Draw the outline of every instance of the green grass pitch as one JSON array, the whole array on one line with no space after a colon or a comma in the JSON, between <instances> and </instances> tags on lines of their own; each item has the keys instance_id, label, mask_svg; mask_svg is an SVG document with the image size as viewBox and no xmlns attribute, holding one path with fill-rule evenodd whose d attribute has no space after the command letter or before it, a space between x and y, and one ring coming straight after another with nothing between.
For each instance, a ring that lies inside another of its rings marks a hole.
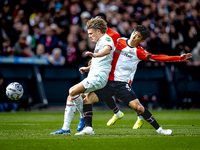
<instances>
[{"instance_id":1,"label":"green grass pitch","mask_svg":"<svg viewBox=\"0 0 200 150\"><path fill-rule=\"evenodd\" d=\"M0 113L0 150L76 150L146 150L200 150L200 110L178 110L152 111L152 113L160 125L165 129L169 128L173 130L173 134L169 136L163 135L158 135L152 126L150 126L146 121L142 128L137 130L133 130L132 127L136 120L136 113L130 110L123 111L125 114L124 118L120 120L114 125L110 127L106 127L106 122L113 116L112 112L108 110L100 111L94 111L93 120L93 127L95 132L94 136L89 135L79 136L75 136L77 124L78 124L79 113L77 112L74 117L71 124L71 135L50 135L49 133L57 130L57 129L62 127L64 114L63 112L52 112L46 111L7 113Z\"/></svg>"}]
</instances>

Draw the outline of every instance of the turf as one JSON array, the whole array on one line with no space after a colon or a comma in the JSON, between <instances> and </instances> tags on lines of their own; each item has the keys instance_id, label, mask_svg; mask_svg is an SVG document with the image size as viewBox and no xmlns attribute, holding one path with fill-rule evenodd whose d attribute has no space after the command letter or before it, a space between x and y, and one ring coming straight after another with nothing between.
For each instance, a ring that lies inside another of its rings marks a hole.
<instances>
[{"instance_id":1,"label":"turf","mask_svg":"<svg viewBox=\"0 0 200 150\"><path fill-rule=\"evenodd\" d=\"M111 111L94 111L93 122L93 127L95 132L94 136L87 135L85 136L75 136L79 115L80 114L76 113L71 124L71 135L50 135L49 133L57 130L57 129L62 127L63 121L63 112L30 112L4 113L0 113L0 150L59 150L61 149L70 150L128 150L132 149L137 150L196 150L200 149L200 111L196 110L168 111L152 111L152 112L159 123L164 129L169 128L173 130L173 134L169 136L162 135L158 135L152 126L150 126L146 121L142 129L133 130L132 127L136 120L136 113L127 110L123 119L119 120L116 124L110 127L106 127L106 123L112 115Z\"/></svg>"}]
</instances>

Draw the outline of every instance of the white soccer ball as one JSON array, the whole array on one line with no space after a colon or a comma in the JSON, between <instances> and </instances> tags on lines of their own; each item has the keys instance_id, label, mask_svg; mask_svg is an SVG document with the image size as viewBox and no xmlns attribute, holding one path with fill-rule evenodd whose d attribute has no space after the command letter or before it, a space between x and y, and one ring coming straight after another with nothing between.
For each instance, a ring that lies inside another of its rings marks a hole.
<instances>
[{"instance_id":1,"label":"white soccer ball","mask_svg":"<svg viewBox=\"0 0 200 150\"><path fill-rule=\"evenodd\" d=\"M17 100L21 98L23 94L23 89L22 85L17 82L13 82L9 84L6 89L6 94L9 99L13 100Z\"/></svg>"}]
</instances>

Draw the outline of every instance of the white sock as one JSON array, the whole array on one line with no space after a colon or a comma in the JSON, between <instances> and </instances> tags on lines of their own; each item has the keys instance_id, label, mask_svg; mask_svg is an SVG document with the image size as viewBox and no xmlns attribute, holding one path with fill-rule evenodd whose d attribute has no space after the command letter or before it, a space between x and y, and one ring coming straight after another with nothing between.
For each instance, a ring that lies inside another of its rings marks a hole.
<instances>
[{"instance_id":1,"label":"white sock","mask_svg":"<svg viewBox=\"0 0 200 150\"><path fill-rule=\"evenodd\" d=\"M64 123L62 129L64 130L68 130L70 127L71 121L76 111L76 108L74 103L72 102L67 102L65 110L64 119Z\"/></svg>"},{"instance_id":2,"label":"white sock","mask_svg":"<svg viewBox=\"0 0 200 150\"><path fill-rule=\"evenodd\" d=\"M83 114L83 100L81 96L79 95L78 95L71 97L71 98L75 104L78 111L79 111L80 115L80 116L82 119L84 115Z\"/></svg>"},{"instance_id":3,"label":"white sock","mask_svg":"<svg viewBox=\"0 0 200 150\"><path fill-rule=\"evenodd\" d=\"M144 119L140 114L138 117L139 120L144 120Z\"/></svg>"},{"instance_id":4,"label":"white sock","mask_svg":"<svg viewBox=\"0 0 200 150\"><path fill-rule=\"evenodd\" d=\"M122 116L121 115L121 111L119 110L115 115L118 117Z\"/></svg>"}]
</instances>

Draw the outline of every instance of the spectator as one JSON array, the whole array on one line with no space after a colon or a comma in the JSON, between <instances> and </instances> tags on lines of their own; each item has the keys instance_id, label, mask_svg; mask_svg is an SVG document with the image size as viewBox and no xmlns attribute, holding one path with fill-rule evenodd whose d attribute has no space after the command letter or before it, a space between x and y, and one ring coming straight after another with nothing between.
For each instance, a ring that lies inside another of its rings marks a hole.
<instances>
[{"instance_id":1,"label":"spectator","mask_svg":"<svg viewBox=\"0 0 200 150\"><path fill-rule=\"evenodd\" d=\"M191 52L191 50L196 46L198 39L199 41L198 37L197 30L195 26L190 26L190 27L186 36L185 37L184 42L186 45L185 49L187 52Z\"/></svg>"},{"instance_id":2,"label":"spectator","mask_svg":"<svg viewBox=\"0 0 200 150\"><path fill-rule=\"evenodd\" d=\"M118 22L118 13L119 9L118 6L114 5L113 5L109 7L109 12L111 15L112 16L110 24L111 23L113 25L117 25L121 22ZM123 18L122 19L123 21Z\"/></svg>"},{"instance_id":3,"label":"spectator","mask_svg":"<svg viewBox=\"0 0 200 150\"><path fill-rule=\"evenodd\" d=\"M59 48L54 48L51 55L48 56L48 59L51 64L55 66L60 66L65 64L65 58L66 57L62 56L62 50Z\"/></svg>"},{"instance_id":4,"label":"spectator","mask_svg":"<svg viewBox=\"0 0 200 150\"><path fill-rule=\"evenodd\" d=\"M72 34L76 35L75 36L75 42L78 43L79 39L78 35L80 31L80 27L79 24L74 24L70 25L69 29L69 33Z\"/></svg>"},{"instance_id":5,"label":"spectator","mask_svg":"<svg viewBox=\"0 0 200 150\"><path fill-rule=\"evenodd\" d=\"M27 19L26 19L24 10L23 9L19 9L17 13L17 16L14 18L16 18L21 22L24 24L27 23Z\"/></svg>"},{"instance_id":6,"label":"spectator","mask_svg":"<svg viewBox=\"0 0 200 150\"><path fill-rule=\"evenodd\" d=\"M3 43L2 44L2 52L1 50L0 55L5 56L14 56L14 47L12 46L11 45L10 39L4 39Z\"/></svg>"},{"instance_id":7,"label":"spectator","mask_svg":"<svg viewBox=\"0 0 200 150\"><path fill-rule=\"evenodd\" d=\"M21 35L22 23L20 22L15 22L17 23L13 24L13 30L11 34L12 39L11 37L10 39L11 41L11 45L13 45L18 41L19 37L20 33Z\"/></svg>"},{"instance_id":8,"label":"spectator","mask_svg":"<svg viewBox=\"0 0 200 150\"><path fill-rule=\"evenodd\" d=\"M199 40L200 20L200 14L198 13L200 9L200 4L197 0L188 1L190 0L182 1L152 0L140 1L136 0L132 1L123 1L121 0L117 1L101 0L97 1L89 0L71 0L73 1L65 0L38 0L34 1L22 0L15 1L7 0L0 0L1 5L0 12L0 29L1 33L0 40L2 44L5 39L10 39L10 46L12 47L19 39L19 35L27 32L26 44L35 51L36 44L40 43L45 45L45 52L51 53L54 47L58 47L63 48L62 44L66 42L66 38L69 33L75 34L75 43L77 44L82 40L87 40L87 31L83 29L88 18L96 16L100 12L106 13L108 26L121 33L121 35L126 37L135 25L140 24L144 25L149 28L152 33L157 35L155 39L150 37L146 42L150 41L149 45L143 43L142 45L145 49L146 45L149 51L154 51L153 47L159 54L162 41L166 38L163 37L169 38L169 43L172 47L172 54L178 54L184 52L189 52L193 50ZM59 27L53 29L55 33L54 33L47 28L53 23ZM91 51L94 44L89 41L87 44ZM3 51L2 47L0 47L2 55L8 56ZM165 32L169 34L167 36L161 36ZM159 46L150 46L153 43ZM183 36L185 42L181 42ZM32 40L34 36L35 44ZM175 31L173 26L173 24L175 27ZM33 34L31 33L33 28Z\"/></svg>"},{"instance_id":9,"label":"spectator","mask_svg":"<svg viewBox=\"0 0 200 150\"><path fill-rule=\"evenodd\" d=\"M2 11L2 20L1 22L4 29L7 35L10 36L11 34L11 30L10 30L12 27L12 18L11 3L9 1L5 1L3 2Z\"/></svg>"},{"instance_id":10,"label":"spectator","mask_svg":"<svg viewBox=\"0 0 200 150\"><path fill-rule=\"evenodd\" d=\"M99 12L101 13L105 13L106 9L107 4L108 6L109 0L101 0L98 2Z\"/></svg>"},{"instance_id":11,"label":"spectator","mask_svg":"<svg viewBox=\"0 0 200 150\"><path fill-rule=\"evenodd\" d=\"M162 34L158 45L159 49L158 55L159 54L171 55L172 52L171 47L169 43L169 39L168 32L167 34L166 32Z\"/></svg>"},{"instance_id":12,"label":"spectator","mask_svg":"<svg viewBox=\"0 0 200 150\"><path fill-rule=\"evenodd\" d=\"M36 41L36 43L38 43L40 38L42 34L42 32L39 26L38 25L34 25L33 28L33 35Z\"/></svg>"},{"instance_id":13,"label":"spectator","mask_svg":"<svg viewBox=\"0 0 200 150\"><path fill-rule=\"evenodd\" d=\"M65 27L69 26L64 22L60 22L62 23L59 23L56 31L56 35L57 35L59 40L63 43L66 41L66 38L68 34L69 30L69 29Z\"/></svg>"},{"instance_id":14,"label":"spectator","mask_svg":"<svg viewBox=\"0 0 200 150\"><path fill-rule=\"evenodd\" d=\"M184 40L183 36L179 31L178 32L176 28L172 23L170 26L169 37L170 43L172 50L173 55L179 55L179 52L176 52L175 50L178 44L182 43Z\"/></svg>"},{"instance_id":15,"label":"spectator","mask_svg":"<svg viewBox=\"0 0 200 150\"><path fill-rule=\"evenodd\" d=\"M80 30L79 35L79 41L83 40L87 41L88 36L87 31L83 30Z\"/></svg>"},{"instance_id":16,"label":"spectator","mask_svg":"<svg viewBox=\"0 0 200 150\"><path fill-rule=\"evenodd\" d=\"M78 48L80 52L80 56L79 63L85 65L86 67L88 62L91 58L88 56L84 54L89 50L87 49L89 49L87 45L87 42L84 40L80 41L78 44Z\"/></svg>"},{"instance_id":17,"label":"spectator","mask_svg":"<svg viewBox=\"0 0 200 150\"><path fill-rule=\"evenodd\" d=\"M26 46L27 48L26 41L26 37L28 37L24 34L22 34L19 36L19 40L15 43L14 47L15 47L14 55L17 56L24 56L27 54L24 53L25 51Z\"/></svg>"},{"instance_id":18,"label":"spectator","mask_svg":"<svg viewBox=\"0 0 200 150\"><path fill-rule=\"evenodd\" d=\"M91 13L97 5L97 3L95 1L91 0L83 0L83 2L84 10L85 10Z\"/></svg>"},{"instance_id":19,"label":"spectator","mask_svg":"<svg viewBox=\"0 0 200 150\"><path fill-rule=\"evenodd\" d=\"M18 104L10 100L6 97L6 92L5 92L6 90L6 86L4 80L3 74L1 72L0 75L0 96L1 94L0 99L0 112L10 111L11 112L16 111L18 107Z\"/></svg>"},{"instance_id":20,"label":"spectator","mask_svg":"<svg viewBox=\"0 0 200 150\"><path fill-rule=\"evenodd\" d=\"M123 24L119 27L121 28L117 28L119 29L119 32L122 37L126 37L126 38L130 37L130 36L132 32L131 28L130 30L130 26L129 22L126 21L121 23Z\"/></svg>"},{"instance_id":21,"label":"spectator","mask_svg":"<svg viewBox=\"0 0 200 150\"><path fill-rule=\"evenodd\" d=\"M81 13L80 18L81 18L80 23L81 29L85 30L86 32L86 24L87 22L91 17L90 13L86 11L85 11Z\"/></svg>"},{"instance_id":22,"label":"spectator","mask_svg":"<svg viewBox=\"0 0 200 150\"><path fill-rule=\"evenodd\" d=\"M200 66L200 42L198 42L196 46L192 51L191 54L192 52L193 57L192 58L192 62L194 66Z\"/></svg>"},{"instance_id":23,"label":"spectator","mask_svg":"<svg viewBox=\"0 0 200 150\"><path fill-rule=\"evenodd\" d=\"M70 21L70 23L73 24L77 24L80 18L79 17L79 13L81 12L81 8L79 4L77 3L72 3L69 7L69 11L70 17L69 15Z\"/></svg>"},{"instance_id":24,"label":"spectator","mask_svg":"<svg viewBox=\"0 0 200 150\"><path fill-rule=\"evenodd\" d=\"M26 36L26 45L30 47L32 48L30 49L35 49L36 45L36 42L34 36L30 34L29 25L28 24L24 24L23 26L22 24L22 29L21 34L25 34Z\"/></svg>"},{"instance_id":25,"label":"spectator","mask_svg":"<svg viewBox=\"0 0 200 150\"><path fill-rule=\"evenodd\" d=\"M67 36L66 41L67 42L63 45L65 46L63 47L66 60L66 63L69 64L77 64L78 62L78 56L79 54L76 42L75 38L76 40L76 35L75 35L71 33Z\"/></svg>"},{"instance_id":26,"label":"spectator","mask_svg":"<svg viewBox=\"0 0 200 150\"><path fill-rule=\"evenodd\" d=\"M41 36L40 41L39 39L39 43L45 45L45 52L49 53L50 54L55 47L58 46L58 41L59 43L58 37L55 35L50 27L51 26L47 26L45 29L45 35Z\"/></svg>"},{"instance_id":27,"label":"spectator","mask_svg":"<svg viewBox=\"0 0 200 150\"><path fill-rule=\"evenodd\" d=\"M61 23L66 25L67 26L68 26L70 22L69 17L69 15L66 7L63 7L55 10L54 19L54 23L58 24Z\"/></svg>"},{"instance_id":28,"label":"spectator","mask_svg":"<svg viewBox=\"0 0 200 150\"><path fill-rule=\"evenodd\" d=\"M45 46L42 44L38 44L36 48L36 52L35 56L38 57L43 57L47 58L48 54L46 53L45 52Z\"/></svg>"},{"instance_id":29,"label":"spectator","mask_svg":"<svg viewBox=\"0 0 200 150\"><path fill-rule=\"evenodd\" d=\"M159 41L159 39L158 35L155 31L151 31L153 32L150 32L150 39L147 44L147 48L148 52L155 54L160 54L159 49L157 46L154 45L158 45Z\"/></svg>"}]
</instances>

